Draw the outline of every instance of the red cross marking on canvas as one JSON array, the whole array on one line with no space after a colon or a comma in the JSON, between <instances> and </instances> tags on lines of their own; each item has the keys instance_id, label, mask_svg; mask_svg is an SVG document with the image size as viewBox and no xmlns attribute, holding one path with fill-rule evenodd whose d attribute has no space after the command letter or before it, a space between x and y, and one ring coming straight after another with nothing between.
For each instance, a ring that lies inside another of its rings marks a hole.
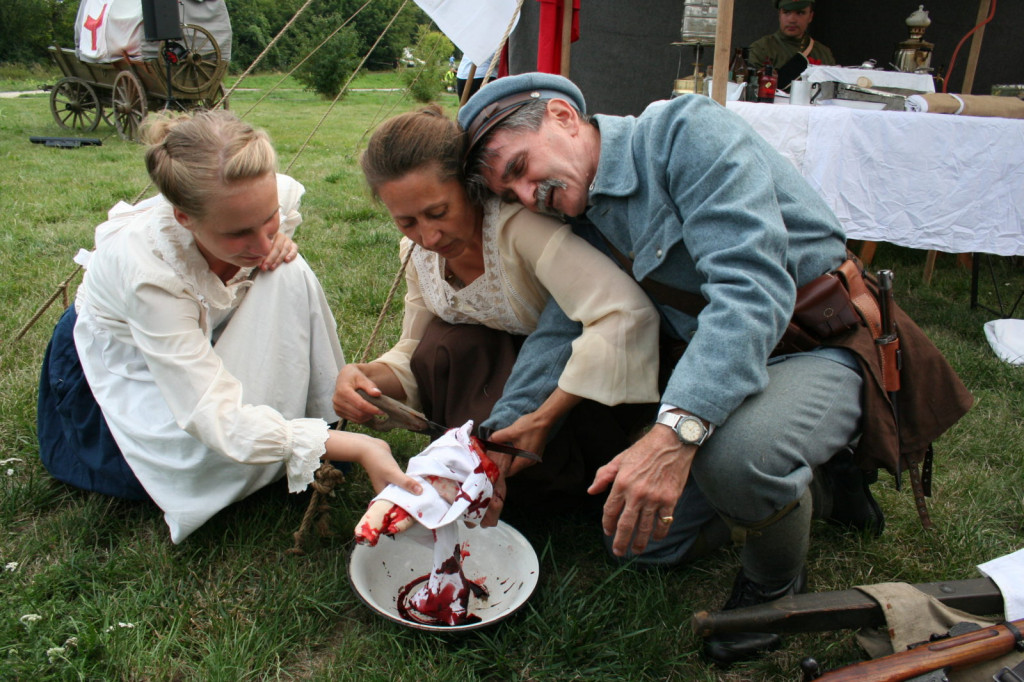
<instances>
[{"instance_id":1,"label":"red cross marking on canvas","mask_svg":"<svg viewBox=\"0 0 1024 682\"><path fill-rule=\"evenodd\" d=\"M87 15L86 20L82 26L91 32L91 46L93 51L97 51L97 33L103 22L104 15L108 5L104 3L99 17L95 18Z\"/></svg>"}]
</instances>

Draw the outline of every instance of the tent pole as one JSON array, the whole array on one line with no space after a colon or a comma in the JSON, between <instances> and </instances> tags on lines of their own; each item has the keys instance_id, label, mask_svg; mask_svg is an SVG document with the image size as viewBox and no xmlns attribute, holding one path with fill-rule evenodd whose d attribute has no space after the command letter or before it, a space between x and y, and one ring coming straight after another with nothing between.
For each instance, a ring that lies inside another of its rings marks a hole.
<instances>
[{"instance_id":1,"label":"tent pole","mask_svg":"<svg viewBox=\"0 0 1024 682\"><path fill-rule=\"evenodd\" d=\"M460 100L460 108L466 104L470 96L471 86L475 78L476 68L476 64L471 64L467 79Z\"/></svg>"},{"instance_id":2,"label":"tent pole","mask_svg":"<svg viewBox=\"0 0 1024 682\"><path fill-rule=\"evenodd\" d=\"M713 64L712 95L715 101L724 106L726 102L728 74L730 64L733 10L733 0L718 0L715 46Z\"/></svg>"},{"instance_id":3,"label":"tent pole","mask_svg":"<svg viewBox=\"0 0 1024 682\"><path fill-rule=\"evenodd\" d=\"M570 63L571 37L573 7L574 3L573 0L562 0L562 9L563 7L561 38L561 57L560 74L569 79Z\"/></svg>"},{"instance_id":4,"label":"tent pole","mask_svg":"<svg viewBox=\"0 0 1024 682\"><path fill-rule=\"evenodd\" d=\"M985 28L984 22L988 16L990 8L990 0L980 0L979 5L978 16L976 24L981 24L972 36L965 72L963 83L960 92L963 94L970 94L973 87L973 82L976 70Z\"/></svg>"}]
</instances>

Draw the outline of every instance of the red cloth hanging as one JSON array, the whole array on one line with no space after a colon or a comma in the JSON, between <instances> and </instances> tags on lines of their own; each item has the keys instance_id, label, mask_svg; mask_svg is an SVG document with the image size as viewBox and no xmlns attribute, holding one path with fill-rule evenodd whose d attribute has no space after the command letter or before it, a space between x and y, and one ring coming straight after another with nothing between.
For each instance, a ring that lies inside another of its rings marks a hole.
<instances>
[{"instance_id":1,"label":"red cloth hanging","mask_svg":"<svg viewBox=\"0 0 1024 682\"><path fill-rule=\"evenodd\" d=\"M557 74L561 73L562 21L565 0L538 0L541 4L538 37L537 71ZM579 16L580 0L573 0L573 6L570 39L570 43L579 40Z\"/></svg>"}]
</instances>

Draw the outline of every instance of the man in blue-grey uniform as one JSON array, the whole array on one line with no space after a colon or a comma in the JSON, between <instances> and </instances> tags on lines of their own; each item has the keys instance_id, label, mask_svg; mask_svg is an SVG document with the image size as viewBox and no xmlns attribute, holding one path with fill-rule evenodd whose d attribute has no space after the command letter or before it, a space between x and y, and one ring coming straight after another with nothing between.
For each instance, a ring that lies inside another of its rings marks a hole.
<instances>
[{"instance_id":1,"label":"man in blue-grey uniform","mask_svg":"<svg viewBox=\"0 0 1024 682\"><path fill-rule=\"evenodd\" d=\"M862 395L867 383L857 356L845 348L821 346L807 352L773 355L794 311L797 290L846 261L845 237L834 215L796 170L738 117L703 96L687 96L651 104L639 117L587 116L584 97L574 83L557 75L530 73L503 78L482 88L458 113L468 138L467 171L470 182L535 211L589 219L600 233L603 248L625 265L659 305L666 333L686 348L669 373L656 425L599 471L589 492L608 493L601 522L613 555L657 563L676 563L691 558L702 528L724 519L734 541L742 543L741 567L726 609L761 603L803 590L812 506L812 479L857 438L862 426ZM486 424L495 440L515 440L510 425L557 381L559 359L578 332L556 306L549 306L523 350L504 394ZM883 518L859 469L847 467L843 507L836 519L881 533ZM742 633L708 637L704 651L714 660L728 664L779 645L777 634Z\"/></svg>"}]
</instances>

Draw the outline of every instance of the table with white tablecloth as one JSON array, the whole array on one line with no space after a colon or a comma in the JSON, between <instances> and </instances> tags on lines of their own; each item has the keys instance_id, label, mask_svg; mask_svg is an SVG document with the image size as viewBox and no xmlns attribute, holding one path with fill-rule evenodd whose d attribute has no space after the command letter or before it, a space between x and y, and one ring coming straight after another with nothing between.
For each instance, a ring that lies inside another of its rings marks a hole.
<instances>
[{"instance_id":1,"label":"table with white tablecloth","mask_svg":"<svg viewBox=\"0 0 1024 682\"><path fill-rule=\"evenodd\" d=\"M789 159L832 208L850 238L875 242L882 241L912 248L953 253L983 253L999 255L1024 255L1024 120L854 109L843 106L797 106L729 101L728 108L749 122L767 141Z\"/></svg>"}]
</instances>

